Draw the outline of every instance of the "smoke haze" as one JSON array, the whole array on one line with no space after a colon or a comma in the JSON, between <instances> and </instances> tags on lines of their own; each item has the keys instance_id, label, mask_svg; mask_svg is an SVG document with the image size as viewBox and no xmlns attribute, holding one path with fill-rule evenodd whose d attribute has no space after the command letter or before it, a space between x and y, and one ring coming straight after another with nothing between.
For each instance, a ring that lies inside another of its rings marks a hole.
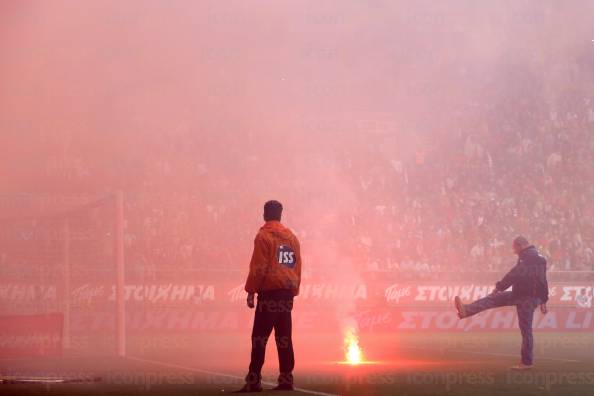
<instances>
[{"instance_id":1,"label":"smoke haze","mask_svg":"<svg viewBox=\"0 0 594 396\"><path fill-rule=\"evenodd\" d=\"M170 359L183 348L195 359L228 367L230 353L242 360L231 364L241 370L248 365L251 312L244 307L243 294L231 300L229 292L245 281L254 237L262 222L262 203L275 198L284 204L283 222L299 236L304 259L302 293L295 303L297 358L342 359L342 337L325 338L330 331L315 318L329 314L340 328L356 327L354 317L381 320L369 306L386 300L386 286L466 280L492 285L513 263L510 246L512 238L523 233L549 257L550 270L593 270L594 216L594 86L594 3L586 1L317 1L59 1L45 2L4 2L0 7L0 182L2 217L31 215L31 206L20 199L58 200L60 209L72 209L117 190L124 190L125 244L129 348L139 354ZM113 213L102 207L72 225L73 287L90 300L109 292L114 281L112 239ZM50 267L60 261L39 248L36 260L25 258L10 235L4 239L2 266L7 284L22 284L23 264L41 262ZM73 332L90 333L102 320L78 319L73 313ZM106 297L103 303L85 305L81 318L115 309ZM47 271L28 282L56 284ZM30 312L47 310L35 297L29 303ZM49 214L57 210L54 204L34 204ZM58 229L62 226L37 222L36 229ZM235 336L214 344L218 331ZM10 313L11 291L0 307ZM321 347L306 343L307 332ZM31 225L18 223L19 233Z\"/></svg>"}]
</instances>

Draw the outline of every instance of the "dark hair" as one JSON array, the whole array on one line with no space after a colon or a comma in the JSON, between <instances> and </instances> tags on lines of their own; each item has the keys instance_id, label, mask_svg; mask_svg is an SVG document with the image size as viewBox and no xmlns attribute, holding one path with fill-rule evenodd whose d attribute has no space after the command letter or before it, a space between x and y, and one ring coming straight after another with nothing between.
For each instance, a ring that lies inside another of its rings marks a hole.
<instances>
[{"instance_id":1,"label":"dark hair","mask_svg":"<svg viewBox=\"0 0 594 396\"><path fill-rule=\"evenodd\" d=\"M283 207L281 203L275 200L271 200L266 202L264 206L264 221L276 220L280 222L282 213Z\"/></svg>"},{"instance_id":2,"label":"dark hair","mask_svg":"<svg viewBox=\"0 0 594 396\"><path fill-rule=\"evenodd\" d=\"M514 239L513 244L519 247L526 247L530 245L529 241L523 236L518 236Z\"/></svg>"}]
</instances>

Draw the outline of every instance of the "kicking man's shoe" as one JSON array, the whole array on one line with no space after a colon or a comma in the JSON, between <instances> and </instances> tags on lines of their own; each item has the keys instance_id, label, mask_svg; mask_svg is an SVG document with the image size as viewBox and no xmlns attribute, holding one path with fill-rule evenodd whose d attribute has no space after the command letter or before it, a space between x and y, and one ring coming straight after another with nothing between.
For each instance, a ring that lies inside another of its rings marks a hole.
<instances>
[{"instance_id":1,"label":"kicking man's shoe","mask_svg":"<svg viewBox=\"0 0 594 396\"><path fill-rule=\"evenodd\" d=\"M278 391L293 391L294 389L293 385L291 384L280 384L271 390Z\"/></svg>"},{"instance_id":2,"label":"kicking man's shoe","mask_svg":"<svg viewBox=\"0 0 594 396\"><path fill-rule=\"evenodd\" d=\"M467 317L466 312L465 306L462 302L459 296L455 296L454 303L460 319Z\"/></svg>"},{"instance_id":3,"label":"kicking man's shoe","mask_svg":"<svg viewBox=\"0 0 594 396\"><path fill-rule=\"evenodd\" d=\"M246 383L242 389L232 392L235 393L247 393L258 392L262 392L263 389L260 383L256 384L248 384Z\"/></svg>"},{"instance_id":4,"label":"kicking man's shoe","mask_svg":"<svg viewBox=\"0 0 594 396\"><path fill-rule=\"evenodd\" d=\"M517 371L523 371L532 369L534 367L532 364L528 365L521 363L518 364L511 367L510 366L510 370Z\"/></svg>"}]
</instances>

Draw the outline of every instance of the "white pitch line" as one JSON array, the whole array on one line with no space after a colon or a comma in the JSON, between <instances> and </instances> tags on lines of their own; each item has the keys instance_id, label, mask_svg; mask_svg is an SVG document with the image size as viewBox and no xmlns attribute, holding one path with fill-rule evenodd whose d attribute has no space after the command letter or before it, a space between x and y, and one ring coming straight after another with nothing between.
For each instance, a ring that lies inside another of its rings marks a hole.
<instances>
[{"instance_id":1,"label":"white pitch line","mask_svg":"<svg viewBox=\"0 0 594 396\"><path fill-rule=\"evenodd\" d=\"M127 359L159 365L166 367L174 368L206 374L214 375L243 380L244 377L218 372L200 369L188 366L179 365L165 362L148 359L141 358L130 356L124 357ZM300 392L320 396L339 396L341 395L316 391L295 387L294 389ZM274 383L263 381L262 383L266 385L275 385Z\"/></svg>"},{"instance_id":2,"label":"white pitch line","mask_svg":"<svg viewBox=\"0 0 594 396\"><path fill-rule=\"evenodd\" d=\"M491 355L495 356L514 357L518 357L518 355L516 354L494 353L490 352L486 352L466 350L446 350L447 352L468 353L474 354ZM567 362L571 362L578 363L581 361L577 360L558 358L546 357L542 356L538 356L535 360L543 359L556 361Z\"/></svg>"},{"instance_id":3,"label":"white pitch line","mask_svg":"<svg viewBox=\"0 0 594 396\"><path fill-rule=\"evenodd\" d=\"M487 355L509 357L519 357L515 354L510 354L490 352L475 351L469 350L464 350L444 349L443 352L449 352L466 353L483 355ZM539 356L535 360L539 359L543 359L556 361L577 363L581 361L572 359L556 358ZM415 349L420 350L435 351L435 349L426 347L410 346L402 346L399 348L408 349Z\"/></svg>"}]
</instances>

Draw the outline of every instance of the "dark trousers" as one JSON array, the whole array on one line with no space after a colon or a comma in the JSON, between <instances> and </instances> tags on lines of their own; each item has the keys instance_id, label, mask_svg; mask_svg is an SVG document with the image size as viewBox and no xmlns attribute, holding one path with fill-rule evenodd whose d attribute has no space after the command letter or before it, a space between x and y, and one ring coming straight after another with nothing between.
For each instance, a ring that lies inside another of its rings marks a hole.
<instances>
[{"instance_id":1,"label":"dark trousers","mask_svg":"<svg viewBox=\"0 0 594 396\"><path fill-rule=\"evenodd\" d=\"M507 291L489 295L485 297L465 306L467 316L471 316L485 310L497 307L508 306L516 306L518 318L518 322L522 337L521 357L522 363L529 365L533 364L533 338L532 329L533 315L536 308L540 303L540 299L535 297L528 297L512 298L512 291Z\"/></svg>"},{"instance_id":2,"label":"dark trousers","mask_svg":"<svg viewBox=\"0 0 594 396\"><path fill-rule=\"evenodd\" d=\"M278 378L278 384L293 384L292 372L294 368L294 354L292 342L292 322L291 313L293 305L293 293L289 290L272 290L258 293L258 297L251 339L252 345L249 373L246 377L246 382L252 384L259 383L261 379L261 370L264 363L266 345L273 328L275 332L275 339L278 353L280 374Z\"/></svg>"}]
</instances>

